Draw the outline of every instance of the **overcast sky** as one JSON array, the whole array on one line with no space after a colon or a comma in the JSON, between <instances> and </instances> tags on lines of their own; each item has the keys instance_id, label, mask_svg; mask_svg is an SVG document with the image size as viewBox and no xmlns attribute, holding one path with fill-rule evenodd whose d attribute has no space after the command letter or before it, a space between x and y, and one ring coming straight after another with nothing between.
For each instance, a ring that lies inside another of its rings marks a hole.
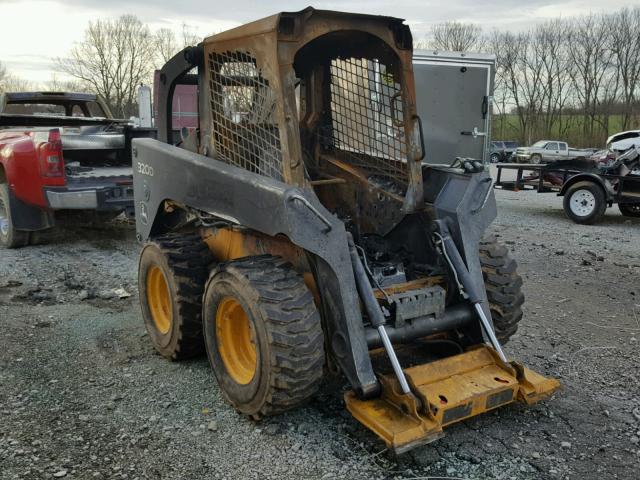
<instances>
[{"instance_id":1,"label":"overcast sky","mask_svg":"<svg viewBox=\"0 0 640 480\"><path fill-rule=\"evenodd\" d=\"M53 58L66 55L75 42L82 39L83 32L89 21L130 13L138 16L153 29L168 27L180 33L184 22L194 32L203 36L281 11L297 11L309 5L319 8L396 16L406 19L417 39L423 38L433 23L452 20L478 23L486 30L499 29L522 30L534 23L561 16L566 17L638 5L640 0L567 0L553 2L540 0L453 0L443 1L421 0L372 0L320 1L190 0L0 0L0 62L4 63L13 74L39 83L50 80L54 71Z\"/></svg>"}]
</instances>

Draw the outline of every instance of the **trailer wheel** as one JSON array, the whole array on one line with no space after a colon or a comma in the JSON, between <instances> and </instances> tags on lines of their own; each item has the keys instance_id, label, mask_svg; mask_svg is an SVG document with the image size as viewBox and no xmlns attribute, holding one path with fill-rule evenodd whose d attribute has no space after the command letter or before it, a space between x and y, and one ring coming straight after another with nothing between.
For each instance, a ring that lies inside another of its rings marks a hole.
<instances>
[{"instance_id":1,"label":"trailer wheel","mask_svg":"<svg viewBox=\"0 0 640 480\"><path fill-rule=\"evenodd\" d=\"M563 199L563 207L568 217L575 222L581 224L592 224L599 220L604 214L607 207L605 193L602 187L591 181L582 181L571 185L566 192Z\"/></svg>"},{"instance_id":2,"label":"trailer wheel","mask_svg":"<svg viewBox=\"0 0 640 480\"><path fill-rule=\"evenodd\" d=\"M480 258L485 286L496 335L501 344L507 343L510 337L516 333L519 323L523 316L522 307L524 300L524 295L522 291L522 280L517 271L517 264L510 254L508 248L498 242L495 237L491 236L480 241Z\"/></svg>"},{"instance_id":3,"label":"trailer wheel","mask_svg":"<svg viewBox=\"0 0 640 480\"><path fill-rule=\"evenodd\" d=\"M266 415L276 414L292 408L305 401L317 391L323 374L324 356L324 339L319 315L312 296L301 276L296 273L291 266L280 258L264 255L229 262L218 267L211 274L204 293L203 317L206 348L210 363L225 398L240 412L257 420Z\"/></svg>"},{"instance_id":4,"label":"trailer wheel","mask_svg":"<svg viewBox=\"0 0 640 480\"><path fill-rule=\"evenodd\" d=\"M164 357L174 360L189 358L204 352L204 344L202 332L202 295L210 266L213 262L213 256L204 242L196 235L169 234L153 239L144 246L139 256L138 281L139 293L143 319L148 333L154 347Z\"/></svg>"},{"instance_id":5,"label":"trailer wheel","mask_svg":"<svg viewBox=\"0 0 640 480\"><path fill-rule=\"evenodd\" d=\"M8 185L5 183L0 183L0 244L6 248L17 248L26 246L29 244L30 232L18 230L14 228L11 213L11 209L9 189Z\"/></svg>"},{"instance_id":6,"label":"trailer wheel","mask_svg":"<svg viewBox=\"0 0 640 480\"><path fill-rule=\"evenodd\" d=\"M640 203L631 204L619 203L618 207L623 216L632 217L640 217Z\"/></svg>"}]
</instances>

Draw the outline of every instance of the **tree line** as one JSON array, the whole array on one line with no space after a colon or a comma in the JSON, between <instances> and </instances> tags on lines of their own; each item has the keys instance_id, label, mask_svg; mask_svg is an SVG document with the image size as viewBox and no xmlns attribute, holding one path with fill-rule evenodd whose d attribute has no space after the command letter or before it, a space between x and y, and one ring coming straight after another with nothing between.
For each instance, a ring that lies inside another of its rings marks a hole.
<instances>
[{"instance_id":1,"label":"tree line","mask_svg":"<svg viewBox=\"0 0 640 480\"><path fill-rule=\"evenodd\" d=\"M478 26L453 22L442 23L433 27L427 40L418 43L418 47L444 50L489 52L496 55L496 68L493 110L493 139L517 140L529 144L540 139L562 139L578 146L601 146L607 136L615 132L640 127L640 8L636 7L605 14L592 14L575 18L550 20L523 32L495 31L486 34Z\"/></svg>"},{"instance_id":2,"label":"tree line","mask_svg":"<svg viewBox=\"0 0 640 480\"><path fill-rule=\"evenodd\" d=\"M550 20L523 32L499 31L485 32L480 26L468 23L446 22L432 26L427 38L415 42L416 48L469 52L474 50L496 54L495 91L493 101L493 138L519 141L527 144L542 138L560 138L578 146L600 146L608 134L640 126L640 7L627 8L608 14L593 14L574 18ZM46 88L52 89L92 91L102 96L116 116L125 117L137 114L137 91L139 84L152 82L152 70L160 67L183 47L201 41L183 24L181 36L166 28L153 31L133 14L90 22L81 41L76 44L66 56L55 60L56 70L72 80L59 81L55 76ZM0 90L26 90L29 83L10 75L0 63Z\"/></svg>"}]
</instances>

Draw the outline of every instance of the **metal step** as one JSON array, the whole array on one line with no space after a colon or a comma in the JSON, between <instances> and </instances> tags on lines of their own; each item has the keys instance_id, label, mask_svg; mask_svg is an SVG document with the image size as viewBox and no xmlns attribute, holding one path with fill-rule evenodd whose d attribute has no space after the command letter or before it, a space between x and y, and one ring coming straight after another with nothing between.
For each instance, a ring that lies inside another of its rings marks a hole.
<instances>
[{"instance_id":1,"label":"metal step","mask_svg":"<svg viewBox=\"0 0 640 480\"><path fill-rule=\"evenodd\" d=\"M384 390L380 399L361 400L351 391L344 395L347 408L355 418L379 436L395 453L402 453L418 445L430 442L442 436L444 427L516 401L532 404L549 396L561 386L557 380L544 377L514 362L503 363L491 347L483 345L463 353L403 370L413 393L404 396L393 374L379 376Z\"/></svg>"}]
</instances>

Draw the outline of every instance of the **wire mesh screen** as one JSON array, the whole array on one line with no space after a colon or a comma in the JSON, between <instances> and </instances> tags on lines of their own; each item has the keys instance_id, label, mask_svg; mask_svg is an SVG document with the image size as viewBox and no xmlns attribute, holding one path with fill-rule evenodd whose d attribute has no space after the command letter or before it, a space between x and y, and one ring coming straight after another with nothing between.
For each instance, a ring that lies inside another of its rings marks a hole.
<instances>
[{"instance_id":1,"label":"wire mesh screen","mask_svg":"<svg viewBox=\"0 0 640 480\"><path fill-rule=\"evenodd\" d=\"M342 151L346 160L353 165L363 169L371 175L369 180L374 182L378 180L382 183L395 182L405 186L408 181L407 151L404 127L402 89L389 68L378 60L349 58L350 59L333 59L330 68L331 115L332 121L332 139L333 147Z\"/></svg>"},{"instance_id":2,"label":"wire mesh screen","mask_svg":"<svg viewBox=\"0 0 640 480\"><path fill-rule=\"evenodd\" d=\"M211 115L212 127L212 146L217 158L255 173L282 180L282 153L279 130L276 120L276 97L252 56L244 52L235 52L217 53L209 54Z\"/></svg>"}]
</instances>

